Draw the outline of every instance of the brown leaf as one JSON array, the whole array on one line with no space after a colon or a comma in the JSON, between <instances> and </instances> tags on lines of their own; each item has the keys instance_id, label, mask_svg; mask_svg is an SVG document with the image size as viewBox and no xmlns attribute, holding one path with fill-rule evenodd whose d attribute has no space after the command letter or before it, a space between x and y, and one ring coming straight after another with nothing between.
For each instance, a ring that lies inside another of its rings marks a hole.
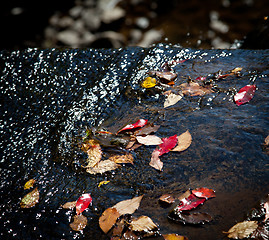
<instances>
[{"instance_id":1,"label":"brown leaf","mask_svg":"<svg viewBox=\"0 0 269 240\"><path fill-rule=\"evenodd\" d=\"M165 100L164 104L164 108L171 106L175 104L182 99L182 95L179 95L172 93L171 92Z\"/></svg>"},{"instance_id":2,"label":"brown leaf","mask_svg":"<svg viewBox=\"0 0 269 240\"><path fill-rule=\"evenodd\" d=\"M140 231L148 232L153 231L151 230L156 229L157 231L157 227L155 223L147 216L141 216L138 218L131 221L130 226L132 231L137 231L142 232Z\"/></svg>"},{"instance_id":3,"label":"brown leaf","mask_svg":"<svg viewBox=\"0 0 269 240\"><path fill-rule=\"evenodd\" d=\"M187 190L187 191L179 196L178 198L181 202L183 199L186 199L192 194L190 190Z\"/></svg>"},{"instance_id":4,"label":"brown leaf","mask_svg":"<svg viewBox=\"0 0 269 240\"><path fill-rule=\"evenodd\" d=\"M20 207L23 208L30 208L36 205L39 201L39 192L37 186L34 190L27 194L23 197L20 203Z\"/></svg>"},{"instance_id":5,"label":"brown leaf","mask_svg":"<svg viewBox=\"0 0 269 240\"><path fill-rule=\"evenodd\" d=\"M150 161L149 165L154 168L160 171L162 171L163 165L163 161L162 163L159 157L160 152L158 150L154 150L152 153L151 161Z\"/></svg>"},{"instance_id":6,"label":"brown leaf","mask_svg":"<svg viewBox=\"0 0 269 240\"><path fill-rule=\"evenodd\" d=\"M85 152L86 152L88 156L87 160L87 164L88 163L86 167L88 168L92 168L93 167L101 160L102 156L102 150L100 144L98 143L94 140L88 140L87 142L83 143L81 149Z\"/></svg>"},{"instance_id":7,"label":"brown leaf","mask_svg":"<svg viewBox=\"0 0 269 240\"><path fill-rule=\"evenodd\" d=\"M72 229L72 230L76 231L80 231L84 229L86 227L87 223L87 218L85 216L81 215L75 215L74 217L74 221L69 225Z\"/></svg>"},{"instance_id":8,"label":"brown leaf","mask_svg":"<svg viewBox=\"0 0 269 240\"><path fill-rule=\"evenodd\" d=\"M191 96L202 96L206 94L212 93L213 91L209 88L205 88L207 87L200 86L200 84L196 82L192 82L188 83L184 83L179 86L179 87L184 95Z\"/></svg>"},{"instance_id":9,"label":"brown leaf","mask_svg":"<svg viewBox=\"0 0 269 240\"><path fill-rule=\"evenodd\" d=\"M175 219L171 218L174 220L178 222L181 222L185 224L187 223L190 224L204 224L204 223L212 221L212 217L209 214L205 213L196 212L192 213L192 212L189 213L177 212L177 215Z\"/></svg>"},{"instance_id":10,"label":"brown leaf","mask_svg":"<svg viewBox=\"0 0 269 240\"><path fill-rule=\"evenodd\" d=\"M246 221L238 223L231 228L230 228L228 232L222 232L228 234L228 237L231 238L236 239L240 239L247 238L250 234L256 230L258 226L257 221Z\"/></svg>"},{"instance_id":11,"label":"brown leaf","mask_svg":"<svg viewBox=\"0 0 269 240\"><path fill-rule=\"evenodd\" d=\"M118 212L116 208L112 207L113 208L109 208L104 211L99 219L99 225L103 232L106 233L111 229L116 222L118 218L121 214Z\"/></svg>"},{"instance_id":12,"label":"brown leaf","mask_svg":"<svg viewBox=\"0 0 269 240\"><path fill-rule=\"evenodd\" d=\"M72 209L76 207L76 205L77 201L72 201L74 202L68 202L63 205L62 204L62 208L67 209Z\"/></svg>"},{"instance_id":13,"label":"brown leaf","mask_svg":"<svg viewBox=\"0 0 269 240\"><path fill-rule=\"evenodd\" d=\"M264 203L265 215L265 217L264 221L267 221L265 220L269 219L269 201L268 201Z\"/></svg>"},{"instance_id":14,"label":"brown leaf","mask_svg":"<svg viewBox=\"0 0 269 240\"><path fill-rule=\"evenodd\" d=\"M114 162L110 160L103 160L105 161L100 161L97 165L91 168L87 168L86 171L87 172L91 174L95 174L99 173L101 174L105 172L115 170L119 165Z\"/></svg>"},{"instance_id":15,"label":"brown leaf","mask_svg":"<svg viewBox=\"0 0 269 240\"><path fill-rule=\"evenodd\" d=\"M128 153L124 155L116 155L109 157L109 160L114 161L116 163L129 163L133 164L134 158L133 160L133 156L129 153Z\"/></svg>"},{"instance_id":16,"label":"brown leaf","mask_svg":"<svg viewBox=\"0 0 269 240\"><path fill-rule=\"evenodd\" d=\"M132 199L125 200L120 202L113 206L113 208L116 208L120 215L129 214L133 214L138 208L143 197L143 195L140 195L142 196L132 198Z\"/></svg>"},{"instance_id":17,"label":"brown leaf","mask_svg":"<svg viewBox=\"0 0 269 240\"><path fill-rule=\"evenodd\" d=\"M189 239L183 236L181 236L177 234L164 234L161 236L163 236L165 240L187 240Z\"/></svg>"},{"instance_id":18,"label":"brown leaf","mask_svg":"<svg viewBox=\"0 0 269 240\"><path fill-rule=\"evenodd\" d=\"M175 201L174 197L172 195L168 194L166 194L162 195L159 199L159 201L164 202L170 204L174 203Z\"/></svg>"},{"instance_id":19,"label":"brown leaf","mask_svg":"<svg viewBox=\"0 0 269 240\"><path fill-rule=\"evenodd\" d=\"M268 147L269 143L269 134L265 139L265 145L267 145Z\"/></svg>"},{"instance_id":20,"label":"brown leaf","mask_svg":"<svg viewBox=\"0 0 269 240\"><path fill-rule=\"evenodd\" d=\"M144 127L140 129L135 131L134 134L135 136L144 135L148 135L157 131L160 127L160 125L156 125L149 123L147 123Z\"/></svg>"},{"instance_id":21,"label":"brown leaf","mask_svg":"<svg viewBox=\"0 0 269 240\"><path fill-rule=\"evenodd\" d=\"M178 137L178 145L173 149L170 151L183 151L187 149L191 144L192 140L192 137L188 130L187 131L183 133L179 136Z\"/></svg>"},{"instance_id":22,"label":"brown leaf","mask_svg":"<svg viewBox=\"0 0 269 240\"><path fill-rule=\"evenodd\" d=\"M113 229L112 237L113 235L114 239L113 237L114 240L116 237L119 237L119 239L122 234L125 227L125 219L121 219L121 220L117 222Z\"/></svg>"},{"instance_id":23,"label":"brown leaf","mask_svg":"<svg viewBox=\"0 0 269 240\"><path fill-rule=\"evenodd\" d=\"M145 145L158 145L160 144L164 142L160 139L162 138L160 138L155 135L148 135L146 136L137 136L136 138L139 143Z\"/></svg>"}]
</instances>

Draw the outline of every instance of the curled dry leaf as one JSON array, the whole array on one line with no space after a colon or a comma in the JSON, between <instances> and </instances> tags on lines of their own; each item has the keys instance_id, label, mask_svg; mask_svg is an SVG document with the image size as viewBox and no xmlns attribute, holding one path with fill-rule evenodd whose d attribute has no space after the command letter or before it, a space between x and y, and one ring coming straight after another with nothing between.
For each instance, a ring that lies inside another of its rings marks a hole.
<instances>
[{"instance_id":1,"label":"curled dry leaf","mask_svg":"<svg viewBox=\"0 0 269 240\"><path fill-rule=\"evenodd\" d=\"M140 217L131 221L130 226L130 227L132 231L136 231L143 232L141 231L148 232L149 232L155 229L156 230L157 230L157 226L156 225L152 220L152 219L147 216L140 216Z\"/></svg>"},{"instance_id":2,"label":"curled dry leaf","mask_svg":"<svg viewBox=\"0 0 269 240\"><path fill-rule=\"evenodd\" d=\"M80 231L84 229L86 227L87 223L87 218L85 216L81 215L75 215L74 217L74 221L69 225L72 229L72 230L76 231Z\"/></svg>"},{"instance_id":3,"label":"curled dry leaf","mask_svg":"<svg viewBox=\"0 0 269 240\"><path fill-rule=\"evenodd\" d=\"M76 205L77 201L71 201L73 202L68 202L63 205L62 204L62 208L67 209L72 209L76 207Z\"/></svg>"},{"instance_id":4,"label":"curled dry leaf","mask_svg":"<svg viewBox=\"0 0 269 240\"><path fill-rule=\"evenodd\" d=\"M180 151L178 152L186 150L191 144L192 140L192 137L188 130L187 131L183 133L179 136L178 137L178 145L170 151Z\"/></svg>"},{"instance_id":5,"label":"curled dry leaf","mask_svg":"<svg viewBox=\"0 0 269 240\"><path fill-rule=\"evenodd\" d=\"M82 150L87 153L88 157L87 160L87 164L86 168L91 168L93 167L101 160L102 156L102 150L100 144L98 143L94 140L88 140L88 141L82 144Z\"/></svg>"},{"instance_id":6,"label":"curled dry leaf","mask_svg":"<svg viewBox=\"0 0 269 240\"><path fill-rule=\"evenodd\" d=\"M165 240L187 240L189 239L183 236L177 235L179 234L164 234L162 235Z\"/></svg>"},{"instance_id":7,"label":"curled dry leaf","mask_svg":"<svg viewBox=\"0 0 269 240\"><path fill-rule=\"evenodd\" d=\"M179 95L172 93L171 92L165 100L164 104L164 108L171 106L175 104L182 99L182 95Z\"/></svg>"},{"instance_id":8,"label":"curled dry leaf","mask_svg":"<svg viewBox=\"0 0 269 240\"><path fill-rule=\"evenodd\" d=\"M119 215L129 214L133 214L138 208L143 197L143 195L140 195L142 196L132 198L132 199L125 200L120 202L113 206L113 207L117 209L117 211L121 214Z\"/></svg>"},{"instance_id":9,"label":"curled dry leaf","mask_svg":"<svg viewBox=\"0 0 269 240\"><path fill-rule=\"evenodd\" d=\"M228 232L222 232L228 234L229 239L230 238L237 239L241 239L246 238L257 229L258 226L257 221L246 221L238 223L231 228L230 228Z\"/></svg>"},{"instance_id":10,"label":"curled dry leaf","mask_svg":"<svg viewBox=\"0 0 269 240\"><path fill-rule=\"evenodd\" d=\"M159 145L163 143L162 139L155 135L148 135L146 136L136 136L136 140L141 144L146 145Z\"/></svg>"},{"instance_id":11,"label":"curled dry leaf","mask_svg":"<svg viewBox=\"0 0 269 240\"><path fill-rule=\"evenodd\" d=\"M87 172L91 174L96 174L100 173L101 174L105 172L115 170L119 165L114 162L115 161L107 160L103 160L105 161L100 161L97 165L91 168L87 168L86 171Z\"/></svg>"},{"instance_id":12,"label":"curled dry leaf","mask_svg":"<svg viewBox=\"0 0 269 240\"><path fill-rule=\"evenodd\" d=\"M39 201L39 192L37 186L34 190L27 194L23 197L20 203L20 207L23 208L30 208L36 205Z\"/></svg>"},{"instance_id":13,"label":"curled dry leaf","mask_svg":"<svg viewBox=\"0 0 269 240\"><path fill-rule=\"evenodd\" d=\"M24 190L32 188L36 180L32 179L31 179L27 181L24 186Z\"/></svg>"},{"instance_id":14,"label":"curled dry leaf","mask_svg":"<svg viewBox=\"0 0 269 240\"><path fill-rule=\"evenodd\" d=\"M166 194L162 195L159 199L159 201L169 204L171 204L175 202L175 200L173 196L169 194Z\"/></svg>"},{"instance_id":15,"label":"curled dry leaf","mask_svg":"<svg viewBox=\"0 0 269 240\"><path fill-rule=\"evenodd\" d=\"M128 153L124 155L116 155L109 157L109 161L110 160L116 163L129 163L133 164L134 159L133 158L132 154Z\"/></svg>"},{"instance_id":16,"label":"curled dry leaf","mask_svg":"<svg viewBox=\"0 0 269 240\"><path fill-rule=\"evenodd\" d=\"M103 232L106 233L113 227L116 222L118 218L119 216L120 218L120 213L118 212L116 208L112 207L113 208L109 208L104 211L99 219L99 225Z\"/></svg>"},{"instance_id":17,"label":"curled dry leaf","mask_svg":"<svg viewBox=\"0 0 269 240\"><path fill-rule=\"evenodd\" d=\"M197 188L193 190L192 191L192 192L196 197L208 199L211 198L216 197L215 192L213 189L203 188L204 187L200 188Z\"/></svg>"}]
</instances>

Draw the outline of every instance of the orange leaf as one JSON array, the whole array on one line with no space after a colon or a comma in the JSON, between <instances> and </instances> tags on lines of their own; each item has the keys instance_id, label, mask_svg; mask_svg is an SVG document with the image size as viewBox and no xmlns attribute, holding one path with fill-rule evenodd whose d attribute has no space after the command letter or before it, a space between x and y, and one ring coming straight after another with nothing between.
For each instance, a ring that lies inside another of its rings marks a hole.
<instances>
[{"instance_id":1,"label":"orange leaf","mask_svg":"<svg viewBox=\"0 0 269 240\"><path fill-rule=\"evenodd\" d=\"M112 207L114 208L109 208L104 211L99 219L99 225L101 229L102 229L104 233L107 233L113 226L116 222L118 218L119 216L120 218L120 213L118 212L116 208Z\"/></svg>"},{"instance_id":2,"label":"orange leaf","mask_svg":"<svg viewBox=\"0 0 269 240\"><path fill-rule=\"evenodd\" d=\"M75 215L74 217L74 221L69 225L72 229L72 230L76 231L80 231L84 229L86 227L87 223L87 218L85 216L81 215Z\"/></svg>"},{"instance_id":3,"label":"orange leaf","mask_svg":"<svg viewBox=\"0 0 269 240\"><path fill-rule=\"evenodd\" d=\"M188 130L187 131L183 133L179 136L178 137L178 145L173 149L170 151L183 151L187 149L191 144L192 140L192 137Z\"/></svg>"},{"instance_id":4,"label":"orange leaf","mask_svg":"<svg viewBox=\"0 0 269 240\"><path fill-rule=\"evenodd\" d=\"M183 236L181 236L177 234L164 234L161 236L163 236L165 240L187 240L189 239Z\"/></svg>"}]
</instances>

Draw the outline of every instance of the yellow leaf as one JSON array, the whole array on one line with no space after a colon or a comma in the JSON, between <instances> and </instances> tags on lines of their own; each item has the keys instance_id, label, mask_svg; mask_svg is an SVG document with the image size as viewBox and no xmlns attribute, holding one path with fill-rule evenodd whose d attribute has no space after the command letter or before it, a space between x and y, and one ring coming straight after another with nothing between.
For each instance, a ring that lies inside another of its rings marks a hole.
<instances>
[{"instance_id":1,"label":"yellow leaf","mask_svg":"<svg viewBox=\"0 0 269 240\"><path fill-rule=\"evenodd\" d=\"M98 188L99 188L103 185L107 184L111 181L102 181L98 184Z\"/></svg>"},{"instance_id":2,"label":"yellow leaf","mask_svg":"<svg viewBox=\"0 0 269 240\"><path fill-rule=\"evenodd\" d=\"M164 239L167 240L187 240L189 239L183 236L181 236L177 234L163 234Z\"/></svg>"},{"instance_id":3,"label":"yellow leaf","mask_svg":"<svg viewBox=\"0 0 269 240\"><path fill-rule=\"evenodd\" d=\"M24 190L32 188L35 182L35 180L33 179L31 179L27 181L24 186Z\"/></svg>"},{"instance_id":4,"label":"yellow leaf","mask_svg":"<svg viewBox=\"0 0 269 240\"><path fill-rule=\"evenodd\" d=\"M157 82L155 78L149 77L147 77L147 79L146 77L141 85L143 88L151 88L155 86Z\"/></svg>"},{"instance_id":5,"label":"yellow leaf","mask_svg":"<svg viewBox=\"0 0 269 240\"><path fill-rule=\"evenodd\" d=\"M154 229L158 229L157 228L156 224L152 221L152 219L147 216L141 216L138 218L133 220L130 224L132 230L135 231L143 231L148 232Z\"/></svg>"},{"instance_id":6,"label":"yellow leaf","mask_svg":"<svg viewBox=\"0 0 269 240\"><path fill-rule=\"evenodd\" d=\"M133 158L131 154L129 153L128 153L124 155L114 155L110 157L109 156L109 160L114 161L116 163L129 163L133 164L134 159Z\"/></svg>"},{"instance_id":7,"label":"yellow leaf","mask_svg":"<svg viewBox=\"0 0 269 240\"><path fill-rule=\"evenodd\" d=\"M228 234L228 238L239 239L247 238L250 234L256 230L258 226L257 221L243 221L245 222L240 222L235 225L231 228L230 228L228 232L223 232L227 234Z\"/></svg>"},{"instance_id":8,"label":"yellow leaf","mask_svg":"<svg viewBox=\"0 0 269 240\"><path fill-rule=\"evenodd\" d=\"M101 161L98 163L93 167L87 167L86 172L91 174L95 174L99 173L101 174L108 171L115 170L119 165L112 161L108 160L103 160L105 161Z\"/></svg>"},{"instance_id":9,"label":"yellow leaf","mask_svg":"<svg viewBox=\"0 0 269 240\"><path fill-rule=\"evenodd\" d=\"M21 208L30 208L34 206L38 203L39 199L39 192L37 188L37 186L34 190L27 194L23 197L20 204Z\"/></svg>"}]
</instances>

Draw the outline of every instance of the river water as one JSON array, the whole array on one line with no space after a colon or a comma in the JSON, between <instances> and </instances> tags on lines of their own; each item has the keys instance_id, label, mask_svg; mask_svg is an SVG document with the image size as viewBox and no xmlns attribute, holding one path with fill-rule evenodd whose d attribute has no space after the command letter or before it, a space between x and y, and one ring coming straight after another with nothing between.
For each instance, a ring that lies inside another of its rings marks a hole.
<instances>
[{"instance_id":1,"label":"river water","mask_svg":"<svg viewBox=\"0 0 269 240\"><path fill-rule=\"evenodd\" d=\"M82 50L72 49L29 49L11 52L4 51L0 52L1 80L1 112L0 133L1 139L0 232L1 239L109 239L98 227L98 218L104 210L120 201L144 194L141 205L134 215L146 215L159 225L161 233L176 233L187 236L190 240L199 239L223 239L224 235L221 231L226 231L236 223L243 220L248 210L269 192L269 157L262 145L268 133L268 94L269 50L205 50L183 49L179 47L160 44L154 47L146 49L135 47L120 49L88 49ZM180 153L170 153L160 157L164 163L163 171L159 172L148 165L154 147L140 147L132 153L134 157L134 166L125 165L112 172L93 176L85 172L80 163L86 157L75 143L85 135L86 128L106 129L115 132L128 123L133 123L141 117L161 126L156 134L163 138L188 131L192 134L193 141L189 149ZM223 91L196 97L185 97L175 105L165 109L163 108L164 98L160 89L146 90L141 88L140 83L147 76L146 72L150 70L158 70L162 64L168 61L189 59L173 68L178 74L176 85L186 82L189 76L193 79L221 70L225 72L236 67L242 67L242 78L230 77L216 83ZM208 200L201 208L213 217L213 222L199 226L192 226L173 223L167 219L169 209L160 207L158 199L164 192L176 195L198 187L207 187L216 190L216 198ZM83 213L88 219L88 226L81 232L73 232L69 226L74 212L62 209L61 205L67 202L76 200L83 193L91 193L93 205ZM27 192L22 188L29 178L34 178L40 194L40 201L35 207L28 209L20 209L20 201ZM253 99L249 103L238 107L233 101L233 94L242 87L255 82L258 88ZM98 188L98 182L109 179L110 183Z\"/></svg>"}]
</instances>

